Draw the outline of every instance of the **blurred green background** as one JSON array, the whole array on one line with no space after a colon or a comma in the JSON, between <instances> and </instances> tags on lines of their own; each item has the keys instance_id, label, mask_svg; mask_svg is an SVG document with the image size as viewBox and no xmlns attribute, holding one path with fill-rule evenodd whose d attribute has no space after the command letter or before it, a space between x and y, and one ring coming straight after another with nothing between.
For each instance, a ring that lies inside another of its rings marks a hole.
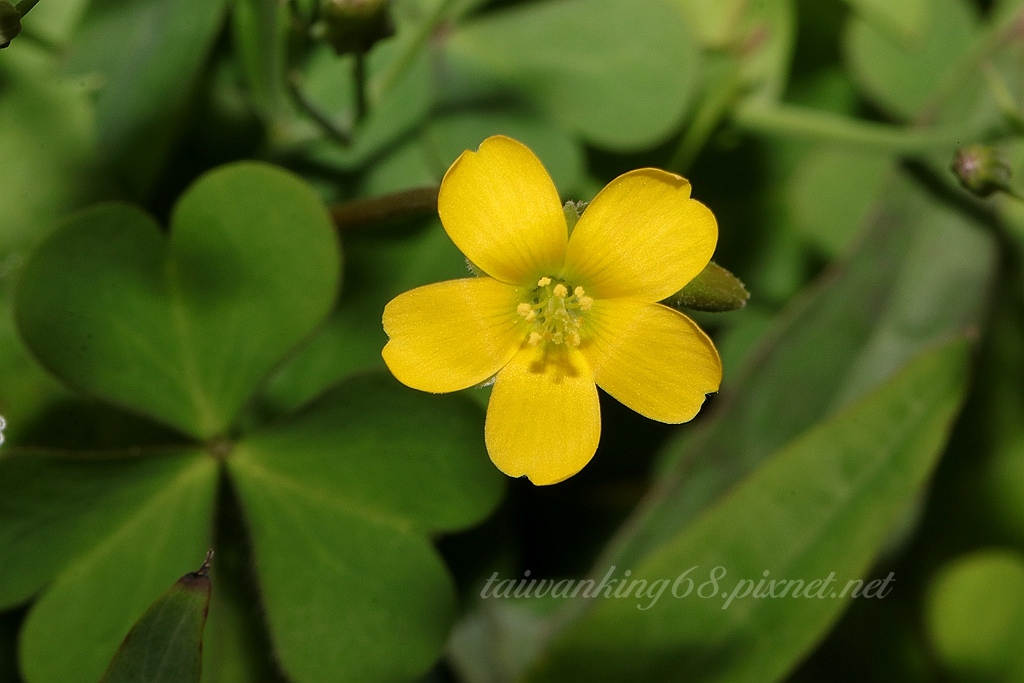
<instances>
[{"instance_id":1,"label":"blurred green background","mask_svg":"<svg viewBox=\"0 0 1024 683\"><path fill-rule=\"evenodd\" d=\"M460 681L1024 681L1024 86L1024 1L996 0L42 0L0 9L23 12L21 31L0 54L0 412L7 424L0 452L0 681L92 683L101 677L125 636L151 605L214 547L209 618L202 633L203 682ZM546 489L499 476L482 447L486 389L429 397L396 384L383 369L381 311L389 299L415 286L469 274L437 220L432 193L452 160L494 133L521 139L543 160L565 200L587 200L622 171L649 165L684 174L720 223L716 261L743 280L752 296L741 312L694 315L722 352L725 383L694 422L676 427L649 422L602 395L603 437L595 460L574 479ZM613 567L619 579L672 581L689 569L698 588L724 567L721 583L641 609L631 598L481 597L486 579L600 580ZM821 580L833 573L838 581L895 578L886 597L723 598L742 580ZM199 646L200 631L122 656L181 659ZM166 681L199 677L155 666Z\"/></svg>"}]
</instances>

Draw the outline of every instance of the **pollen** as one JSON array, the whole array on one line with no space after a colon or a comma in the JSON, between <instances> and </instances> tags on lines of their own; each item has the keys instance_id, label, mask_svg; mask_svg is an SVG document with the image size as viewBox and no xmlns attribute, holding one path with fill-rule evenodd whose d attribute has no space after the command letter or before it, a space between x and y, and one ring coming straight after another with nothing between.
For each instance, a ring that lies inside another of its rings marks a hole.
<instances>
[{"instance_id":1,"label":"pollen","mask_svg":"<svg viewBox=\"0 0 1024 683\"><path fill-rule=\"evenodd\" d=\"M571 287L568 283L544 275L537 282L537 286L528 294L529 298L517 305L517 312L526 322L532 323L526 342L533 346L550 343L554 345L579 346L585 337L584 322L584 313L592 307L594 300L587 296L582 286Z\"/></svg>"},{"instance_id":2,"label":"pollen","mask_svg":"<svg viewBox=\"0 0 1024 683\"><path fill-rule=\"evenodd\" d=\"M518 305L517 310L518 314L523 317L528 321L533 321L536 317L536 312L533 308L529 303L523 302Z\"/></svg>"}]
</instances>

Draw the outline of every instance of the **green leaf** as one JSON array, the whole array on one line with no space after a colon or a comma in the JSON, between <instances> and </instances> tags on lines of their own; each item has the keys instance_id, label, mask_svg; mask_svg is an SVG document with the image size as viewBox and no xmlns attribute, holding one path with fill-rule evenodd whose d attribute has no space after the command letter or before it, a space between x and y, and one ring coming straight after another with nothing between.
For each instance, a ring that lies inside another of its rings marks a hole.
<instances>
[{"instance_id":1,"label":"green leaf","mask_svg":"<svg viewBox=\"0 0 1024 683\"><path fill-rule=\"evenodd\" d=\"M0 459L0 559L0 609L6 609L27 601L60 574L69 563L116 533L119 526L136 516L148 505L159 500L161 493L174 487L174 481L188 477L189 459L170 457L96 460L88 459L73 460L28 456L11 456Z\"/></svg>"},{"instance_id":2,"label":"green leaf","mask_svg":"<svg viewBox=\"0 0 1024 683\"><path fill-rule=\"evenodd\" d=\"M671 307L710 312L724 312L742 309L749 299L750 295L742 282L731 273L714 262L710 262L696 277L681 290L663 302Z\"/></svg>"},{"instance_id":3,"label":"green leaf","mask_svg":"<svg viewBox=\"0 0 1024 683\"><path fill-rule=\"evenodd\" d=\"M95 168L89 156L93 153L90 125L88 99L80 90L58 80L51 59L27 41L22 41L17 50L6 50L0 63L0 128L2 132L3 162L0 166L0 185L3 189L4 202L0 202L0 283L14 271L18 253L34 242L58 218L91 196L94 191Z\"/></svg>"},{"instance_id":4,"label":"green leaf","mask_svg":"<svg viewBox=\"0 0 1024 683\"><path fill-rule=\"evenodd\" d=\"M1024 561L1018 553L1008 550L991 549L976 552L957 558L943 567L930 586L926 605L927 629L935 651L946 668L958 680L983 681L1017 681L1024 676Z\"/></svg>"},{"instance_id":5,"label":"green leaf","mask_svg":"<svg viewBox=\"0 0 1024 683\"><path fill-rule=\"evenodd\" d=\"M751 88L749 99L761 102L777 100L781 98L786 87L796 40L796 10L794 0L762 0L750 3L744 26L745 32L741 34L739 47L742 58L742 75Z\"/></svg>"},{"instance_id":6,"label":"green leaf","mask_svg":"<svg viewBox=\"0 0 1024 683\"><path fill-rule=\"evenodd\" d=\"M104 672L125 636L148 607L210 547L214 495L218 478L217 461L200 453L117 461L69 461L25 455L3 463L0 470L24 468L24 489L8 504L12 491L4 487L3 529L15 543L5 540L0 552L5 562L27 551L13 569L19 573L32 570L32 557L44 559L52 568L57 564L52 546L64 551L56 575L28 613L20 637L20 660L25 679L34 683L95 683ZM124 488L135 483L142 483L145 495ZM66 539L81 534L84 538Z\"/></svg>"},{"instance_id":7,"label":"green leaf","mask_svg":"<svg viewBox=\"0 0 1024 683\"><path fill-rule=\"evenodd\" d=\"M207 561L198 571L187 574L177 581L173 587L158 599L132 628L114 657L100 683L200 683L202 667L202 640L210 599L209 565Z\"/></svg>"},{"instance_id":8,"label":"green leaf","mask_svg":"<svg viewBox=\"0 0 1024 683\"><path fill-rule=\"evenodd\" d=\"M0 396L0 413L8 422L7 436L15 438L20 429L46 407L58 399L69 397L69 392L39 366L24 347L16 331L13 316L13 306L4 281L0 278L0 374L3 390Z\"/></svg>"},{"instance_id":9,"label":"green leaf","mask_svg":"<svg viewBox=\"0 0 1024 683\"><path fill-rule=\"evenodd\" d=\"M791 209L795 228L812 244L828 256L838 255L847 248L869 216L880 195L886 180L892 172L893 159L888 155L853 149L846 149L827 146L813 150L802 157L788 184L786 200Z\"/></svg>"},{"instance_id":10,"label":"green leaf","mask_svg":"<svg viewBox=\"0 0 1024 683\"><path fill-rule=\"evenodd\" d=\"M218 33L225 12L226 0L138 0L128 3L117 0L93 0L69 48L66 67L72 74L94 78L100 87L96 102L96 122L100 151L132 196L139 197L147 195L176 136L187 99Z\"/></svg>"},{"instance_id":11,"label":"green leaf","mask_svg":"<svg viewBox=\"0 0 1024 683\"><path fill-rule=\"evenodd\" d=\"M0 133L3 161L0 165L0 186L3 198L0 202L0 414L7 418L11 436L52 400L67 394L29 355L15 332L11 291L28 249L44 235L56 220L94 196L104 182L91 157L93 150L88 96L81 89L58 79L53 57L28 40L21 39L16 50L6 50L0 63ZM43 3L31 12L32 33L50 23L43 8L54 8L50 16L80 3Z\"/></svg>"},{"instance_id":12,"label":"green leaf","mask_svg":"<svg viewBox=\"0 0 1024 683\"><path fill-rule=\"evenodd\" d=\"M64 0L60 2L51 2L39 3L33 7L27 30L32 36L38 36L51 43L58 45L64 45L67 41L79 24L88 4L88 0ZM27 41L22 41L20 48L24 48Z\"/></svg>"},{"instance_id":13,"label":"green leaf","mask_svg":"<svg viewBox=\"0 0 1024 683\"><path fill-rule=\"evenodd\" d=\"M425 125L421 136L393 153L370 169L364 187L364 194L375 195L426 185L439 185L446 171L463 151L477 149L483 140L493 135L506 135L524 143L541 159L563 198L578 198L586 183L585 154L579 143L548 120L526 112L510 111L472 111L438 116Z\"/></svg>"},{"instance_id":14,"label":"green leaf","mask_svg":"<svg viewBox=\"0 0 1024 683\"><path fill-rule=\"evenodd\" d=\"M971 49L978 34L976 12L967 0L935 0L918 40L906 45L894 40L863 19L853 18L847 26L844 48L851 75L863 92L877 105L897 118L911 119L918 115L957 64ZM902 3L887 3L895 7Z\"/></svg>"},{"instance_id":15,"label":"green leaf","mask_svg":"<svg viewBox=\"0 0 1024 683\"><path fill-rule=\"evenodd\" d=\"M231 27L236 46L237 59L252 101L259 112L270 121L282 113L285 102L285 95L283 91L289 8L275 0L237 0L231 12Z\"/></svg>"},{"instance_id":16,"label":"green leaf","mask_svg":"<svg viewBox=\"0 0 1024 683\"><path fill-rule=\"evenodd\" d=\"M910 44L921 39L923 30L931 22L931 14L937 10L936 3L931 0L904 0L900 2L890 2L886 0L845 0L859 17L879 30L888 33L895 41Z\"/></svg>"},{"instance_id":17,"label":"green leaf","mask_svg":"<svg viewBox=\"0 0 1024 683\"><path fill-rule=\"evenodd\" d=\"M155 222L141 211L122 205L102 205L74 215L46 240L25 265L15 304L18 326L29 348L51 371L76 388L149 415L201 439L225 433L268 372L319 323L330 309L338 285L339 253L331 222L322 203L304 183L279 169L247 162L223 168L205 175L186 192L173 212L171 236L164 238Z\"/></svg>"},{"instance_id":18,"label":"green leaf","mask_svg":"<svg viewBox=\"0 0 1024 683\"><path fill-rule=\"evenodd\" d=\"M706 48L725 49L734 46L740 37L744 16L750 5L746 0L675 0L698 37Z\"/></svg>"},{"instance_id":19,"label":"green leaf","mask_svg":"<svg viewBox=\"0 0 1024 683\"><path fill-rule=\"evenodd\" d=\"M786 86L796 35L796 11L792 0L760 0L754 3L747 0L671 0L684 15L710 57L709 63L726 58L729 67L718 70L706 67L701 75L703 79L701 101L723 96L734 98L742 89L752 99L762 101L774 101L780 98Z\"/></svg>"},{"instance_id":20,"label":"green leaf","mask_svg":"<svg viewBox=\"0 0 1024 683\"><path fill-rule=\"evenodd\" d=\"M431 396L409 390L382 375L366 375L346 381L287 424L244 438L227 461L249 524L268 624L280 663L291 678L309 683L355 681L362 683L411 679L426 670L440 653L455 615L454 586L426 533L464 528L488 514L500 497L503 481L483 452L480 409L464 398Z\"/></svg>"},{"instance_id":21,"label":"green leaf","mask_svg":"<svg viewBox=\"0 0 1024 683\"><path fill-rule=\"evenodd\" d=\"M656 680L721 681L781 679L834 621L848 602L844 597L868 569L900 516L919 494L937 460L966 387L967 344L959 340L922 355L886 384L781 450L685 531L663 544L634 567L630 581L645 581L643 593L625 599L595 598L585 616L560 636L527 681L562 681L582 677L589 681ZM759 599L749 594L762 579L788 582L786 597ZM673 583L677 594L647 595L656 580L666 587ZM694 590L683 598L686 582L674 583L691 566ZM885 590L879 581L873 591Z\"/></svg>"},{"instance_id":22,"label":"green leaf","mask_svg":"<svg viewBox=\"0 0 1024 683\"><path fill-rule=\"evenodd\" d=\"M457 28L446 44L446 55L454 69L486 79L493 78L521 92L560 125L598 146L616 151L649 147L665 140L679 127L690 108L699 72L700 53L680 10L664 0L628 4L614 0L549 0L490 14Z\"/></svg>"},{"instance_id":23,"label":"green leaf","mask_svg":"<svg viewBox=\"0 0 1024 683\"><path fill-rule=\"evenodd\" d=\"M697 431L682 431L678 440L667 445L666 456L674 461L660 485L621 536L613 540L605 556L605 563L629 566L689 525L702 509L755 469L766 457L815 424L883 382L918 353L980 324L988 296L995 261L992 239L966 216L938 205L898 174L891 179L887 196L875 212L872 225L848 260L786 313L721 393L719 413Z\"/></svg>"}]
</instances>

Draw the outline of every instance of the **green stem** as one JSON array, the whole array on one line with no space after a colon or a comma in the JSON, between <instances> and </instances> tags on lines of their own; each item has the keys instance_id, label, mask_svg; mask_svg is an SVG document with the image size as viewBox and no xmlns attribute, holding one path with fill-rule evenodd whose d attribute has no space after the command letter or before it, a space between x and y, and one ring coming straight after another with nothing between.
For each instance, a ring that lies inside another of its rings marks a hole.
<instances>
[{"instance_id":1,"label":"green stem","mask_svg":"<svg viewBox=\"0 0 1024 683\"><path fill-rule=\"evenodd\" d=\"M39 0L22 0L16 4L16 8L24 18L25 14L26 15L35 7Z\"/></svg>"},{"instance_id":2,"label":"green stem","mask_svg":"<svg viewBox=\"0 0 1024 683\"><path fill-rule=\"evenodd\" d=\"M829 113L786 104L763 105L759 104L740 105L734 114L733 120L742 129L746 131L858 146L893 152L917 152L956 146L968 137L963 130L922 129L858 120Z\"/></svg>"},{"instance_id":3,"label":"green stem","mask_svg":"<svg viewBox=\"0 0 1024 683\"><path fill-rule=\"evenodd\" d=\"M386 221L437 212L438 187L423 187L381 196L332 205L329 209L337 230L341 231Z\"/></svg>"},{"instance_id":4,"label":"green stem","mask_svg":"<svg viewBox=\"0 0 1024 683\"><path fill-rule=\"evenodd\" d=\"M708 80L721 84L712 89L701 101L693 118L687 127L672 158L668 164L668 169L683 174L694 161L715 129L725 118L741 93L743 87L738 67L734 60L730 58Z\"/></svg>"},{"instance_id":5,"label":"green stem","mask_svg":"<svg viewBox=\"0 0 1024 683\"><path fill-rule=\"evenodd\" d=\"M375 101L390 91L416 58L437 26L446 15L453 4L455 0L438 0L433 11L416 29L416 33L406 43L402 52L392 63L386 72L379 78L372 94Z\"/></svg>"},{"instance_id":6,"label":"green stem","mask_svg":"<svg viewBox=\"0 0 1024 683\"><path fill-rule=\"evenodd\" d=\"M316 123L320 126L329 137L344 146L349 146L352 140L350 132L342 128L306 96L302 88L300 74L296 71L292 71L287 78L287 83L291 96L298 107Z\"/></svg>"}]
</instances>

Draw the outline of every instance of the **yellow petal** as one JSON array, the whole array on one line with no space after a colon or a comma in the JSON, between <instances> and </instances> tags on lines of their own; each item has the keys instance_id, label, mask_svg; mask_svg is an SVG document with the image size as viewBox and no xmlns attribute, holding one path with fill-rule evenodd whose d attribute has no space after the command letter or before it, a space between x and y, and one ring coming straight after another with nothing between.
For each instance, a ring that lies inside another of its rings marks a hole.
<instances>
[{"instance_id":1,"label":"yellow petal","mask_svg":"<svg viewBox=\"0 0 1024 683\"><path fill-rule=\"evenodd\" d=\"M515 287L484 277L448 281L420 287L396 297L385 308L383 316L384 329L390 340L381 352L386 364L397 379L412 388L435 393L451 392L478 384L492 377L512 358L526 334L522 319L516 312L518 297Z\"/></svg>"},{"instance_id":2,"label":"yellow petal","mask_svg":"<svg viewBox=\"0 0 1024 683\"><path fill-rule=\"evenodd\" d=\"M466 151L450 167L442 182L438 199L439 214L447 234L470 261L490 276L510 284L534 283L540 276L556 274L561 268L567 241L567 228L557 190L539 159L523 144L502 135L485 139L477 152Z\"/></svg>"},{"instance_id":3,"label":"yellow petal","mask_svg":"<svg viewBox=\"0 0 1024 683\"><path fill-rule=\"evenodd\" d=\"M498 374L488 406L485 430L485 440L490 457L499 470L512 477L527 476L535 485L546 485L560 482L577 473L591 460L597 448L600 435L600 414L597 390L589 367L578 350L564 347L523 347Z\"/></svg>"},{"instance_id":4,"label":"yellow petal","mask_svg":"<svg viewBox=\"0 0 1024 683\"><path fill-rule=\"evenodd\" d=\"M585 210L573 232L567 248L564 272L566 279L582 284L589 295L598 298L629 297L652 302L661 300L677 292L698 274L709 262L717 242L717 222L708 208L690 197L690 183L680 176L656 169L647 168L628 172L609 183Z\"/></svg>"},{"instance_id":5,"label":"yellow petal","mask_svg":"<svg viewBox=\"0 0 1024 683\"><path fill-rule=\"evenodd\" d=\"M722 374L721 361L713 343L695 323L682 313L661 305L625 299L597 300L587 318L587 340L581 348L591 367L597 384L617 400L646 417L666 423L687 422L697 414L707 394L719 390Z\"/></svg>"}]
</instances>

